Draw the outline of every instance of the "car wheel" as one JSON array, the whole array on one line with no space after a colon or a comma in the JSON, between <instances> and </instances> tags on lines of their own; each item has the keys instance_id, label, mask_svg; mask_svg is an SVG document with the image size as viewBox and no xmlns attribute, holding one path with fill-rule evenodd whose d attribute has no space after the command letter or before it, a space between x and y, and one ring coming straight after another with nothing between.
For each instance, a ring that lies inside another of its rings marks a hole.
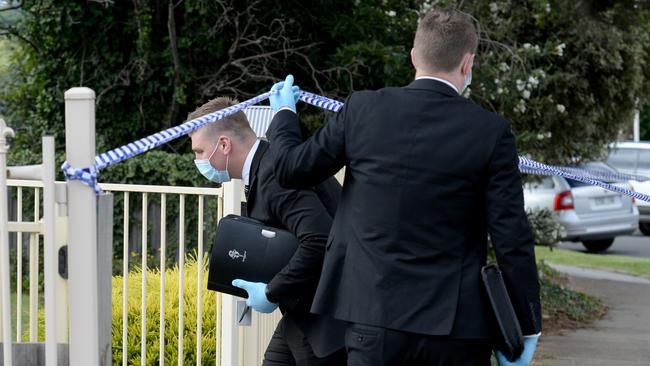
<instances>
[{"instance_id":1,"label":"car wheel","mask_svg":"<svg viewBox=\"0 0 650 366\"><path fill-rule=\"evenodd\" d=\"M642 233L647 236L650 236L650 222L642 222L644 223L639 223L639 228Z\"/></svg>"},{"instance_id":2,"label":"car wheel","mask_svg":"<svg viewBox=\"0 0 650 366\"><path fill-rule=\"evenodd\" d=\"M613 244L614 240L614 238L607 238L609 239L593 240L586 240L582 242L588 251L594 253L598 252L602 252L606 250Z\"/></svg>"}]
</instances>

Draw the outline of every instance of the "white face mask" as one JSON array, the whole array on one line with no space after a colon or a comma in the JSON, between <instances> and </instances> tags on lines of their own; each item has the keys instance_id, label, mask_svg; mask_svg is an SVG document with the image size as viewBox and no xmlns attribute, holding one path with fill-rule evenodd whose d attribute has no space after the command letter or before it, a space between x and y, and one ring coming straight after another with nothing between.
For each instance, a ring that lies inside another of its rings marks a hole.
<instances>
[{"instance_id":1,"label":"white face mask","mask_svg":"<svg viewBox=\"0 0 650 366\"><path fill-rule=\"evenodd\" d=\"M226 169L222 171L216 169L211 165L210 160L218 148L218 144L211 154L207 159L199 159L195 160L195 164L197 168L204 177L209 180L218 183L222 183L230 181L230 177L227 169L229 160L229 154L226 158Z\"/></svg>"}]
</instances>

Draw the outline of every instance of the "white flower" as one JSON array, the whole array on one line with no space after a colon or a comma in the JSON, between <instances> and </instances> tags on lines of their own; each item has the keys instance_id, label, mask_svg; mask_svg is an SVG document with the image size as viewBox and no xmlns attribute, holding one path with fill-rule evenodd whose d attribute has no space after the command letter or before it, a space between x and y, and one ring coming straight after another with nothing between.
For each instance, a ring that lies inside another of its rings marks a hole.
<instances>
[{"instance_id":1,"label":"white flower","mask_svg":"<svg viewBox=\"0 0 650 366\"><path fill-rule=\"evenodd\" d=\"M550 138L552 137L552 133L550 131L545 134L546 138Z\"/></svg>"},{"instance_id":2,"label":"white flower","mask_svg":"<svg viewBox=\"0 0 650 366\"><path fill-rule=\"evenodd\" d=\"M514 109L514 111L520 113L524 113L526 110L525 101L522 99L520 99L518 103Z\"/></svg>"},{"instance_id":3,"label":"white flower","mask_svg":"<svg viewBox=\"0 0 650 366\"><path fill-rule=\"evenodd\" d=\"M497 78L495 80L494 78L494 83L498 85L499 84L501 83L501 80Z\"/></svg>"},{"instance_id":4,"label":"white flower","mask_svg":"<svg viewBox=\"0 0 650 366\"><path fill-rule=\"evenodd\" d=\"M492 11L493 13L498 11L499 10L498 8L498 4L494 2L490 3L489 5L491 13Z\"/></svg>"},{"instance_id":5,"label":"white flower","mask_svg":"<svg viewBox=\"0 0 650 366\"><path fill-rule=\"evenodd\" d=\"M532 76L531 75L528 79L528 83L533 87L534 87L538 86L539 82L539 81L536 77Z\"/></svg>"},{"instance_id":6,"label":"white flower","mask_svg":"<svg viewBox=\"0 0 650 366\"><path fill-rule=\"evenodd\" d=\"M497 89L497 94L502 94L504 90L502 90L504 89L500 87L498 88Z\"/></svg>"},{"instance_id":7,"label":"white flower","mask_svg":"<svg viewBox=\"0 0 650 366\"><path fill-rule=\"evenodd\" d=\"M523 46L524 49L529 49L533 46L529 43L524 43Z\"/></svg>"},{"instance_id":8,"label":"white flower","mask_svg":"<svg viewBox=\"0 0 650 366\"><path fill-rule=\"evenodd\" d=\"M386 15L390 17L394 17L396 16L396 12L392 10L389 11L388 12L387 10Z\"/></svg>"},{"instance_id":9,"label":"white flower","mask_svg":"<svg viewBox=\"0 0 650 366\"><path fill-rule=\"evenodd\" d=\"M469 87L468 86L462 94L463 97L468 98L470 97L471 93L471 88Z\"/></svg>"},{"instance_id":10,"label":"white flower","mask_svg":"<svg viewBox=\"0 0 650 366\"><path fill-rule=\"evenodd\" d=\"M538 45L534 45L533 48L533 49L536 53L540 53L541 51L539 46Z\"/></svg>"},{"instance_id":11,"label":"white flower","mask_svg":"<svg viewBox=\"0 0 650 366\"><path fill-rule=\"evenodd\" d=\"M551 11L551 7L550 3L547 3L545 7L545 9L546 13L550 13Z\"/></svg>"},{"instance_id":12,"label":"white flower","mask_svg":"<svg viewBox=\"0 0 650 366\"><path fill-rule=\"evenodd\" d=\"M563 57L563 52L566 46L566 44L564 43L562 43L558 45L553 49L553 54L554 54L561 57L562 55Z\"/></svg>"},{"instance_id":13,"label":"white flower","mask_svg":"<svg viewBox=\"0 0 650 366\"><path fill-rule=\"evenodd\" d=\"M521 80L517 79L519 80L516 80L516 86L519 91L523 91L525 88L525 82Z\"/></svg>"},{"instance_id":14,"label":"white flower","mask_svg":"<svg viewBox=\"0 0 650 366\"><path fill-rule=\"evenodd\" d=\"M525 99L529 99L531 95L530 91L528 90L524 90L522 94L523 98Z\"/></svg>"},{"instance_id":15,"label":"white flower","mask_svg":"<svg viewBox=\"0 0 650 366\"><path fill-rule=\"evenodd\" d=\"M509 70L509 66L504 62L501 62L499 65L499 69L503 72L505 72Z\"/></svg>"},{"instance_id":16,"label":"white flower","mask_svg":"<svg viewBox=\"0 0 650 366\"><path fill-rule=\"evenodd\" d=\"M561 104L557 104L556 107L559 113L564 113L566 110L565 106Z\"/></svg>"},{"instance_id":17,"label":"white flower","mask_svg":"<svg viewBox=\"0 0 650 366\"><path fill-rule=\"evenodd\" d=\"M537 135L537 139L539 140L543 140L545 138L545 134L542 133L538 133Z\"/></svg>"}]
</instances>

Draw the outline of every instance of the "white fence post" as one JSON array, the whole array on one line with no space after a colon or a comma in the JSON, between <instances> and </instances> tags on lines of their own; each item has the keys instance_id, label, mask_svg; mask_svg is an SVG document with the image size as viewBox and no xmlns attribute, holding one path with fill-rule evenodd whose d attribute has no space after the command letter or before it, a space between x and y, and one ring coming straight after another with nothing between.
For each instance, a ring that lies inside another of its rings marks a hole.
<instances>
[{"instance_id":1,"label":"white fence post","mask_svg":"<svg viewBox=\"0 0 650 366\"><path fill-rule=\"evenodd\" d=\"M69 300L70 326L70 366L100 365L98 326L99 328L97 252L97 215L95 190L79 181L68 181L69 246L68 254L69 262ZM94 164L95 148L95 92L88 88L78 87L65 91L65 107L66 159L72 166L78 168L89 167Z\"/></svg>"},{"instance_id":2,"label":"white fence post","mask_svg":"<svg viewBox=\"0 0 650 366\"><path fill-rule=\"evenodd\" d=\"M56 290L58 273L58 256L56 242L56 203L55 180L55 142L53 136L44 136L42 139L42 154L43 170L42 174L43 186L43 210L44 232L44 271L45 287L44 291L46 320L45 321L45 354L46 366L57 366L58 351L57 338L58 333L57 328L58 324L57 315L57 294Z\"/></svg>"},{"instance_id":3,"label":"white fence post","mask_svg":"<svg viewBox=\"0 0 650 366\"><path fill-rule=\"evenodd\" d=\"M3 354L4 366L12 366L11 316L10 289L9 258L8 233L8 225L7 188L6 181L7 177L6 160L6 154L8 150L7 138L15 136L13 130L7 127L4 120L0 119L0 222L0 292L2 316L0 323L2 329L0 341L3 341Z\"/></svg>"},{"instance_id":4,"label":"white fence post","mask_svg":"<svg viewBox=\"0 0 650 366\"><path fill-rule=\"evenodd\" d=\"M221 362L221 366L236 366L240 364L239 355L239 328L237 324L237 314L236 297L230 295L222 294L222 311ZM223 184L223 213L224 217L229 214L241 214L241 203L242 181L238 179L234 179L230 182Z\"/></svg>"}]
</instances>

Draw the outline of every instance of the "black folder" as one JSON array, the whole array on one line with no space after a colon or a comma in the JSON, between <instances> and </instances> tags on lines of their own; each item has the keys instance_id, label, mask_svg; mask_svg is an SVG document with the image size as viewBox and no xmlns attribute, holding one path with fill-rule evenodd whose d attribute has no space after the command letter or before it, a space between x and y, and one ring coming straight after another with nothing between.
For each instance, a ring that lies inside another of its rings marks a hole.
<instances>
[{"instance_id":1,"label":"black folder","mask_svg":"<svg viewBox=\"0 0 650 366\"><path fill-rule=\"evenodd\" d=\"M506 289L504 281L499 268L493 263L482 268L481 272L483 280L495 317L499 332L498 332L496 348L509 360L513 361L517 359L523 351L524 347L524 341L522 331Z\"/></svg>"},{"instance_id":2,"label":"black folder","mask_svg":"<svg viewBox=\"0 0 650 366\"><path fill-rule=\"evenodd\" d=\"M289 262L299 245L299 240L290 232L269 226L251 218L234 215L229 215L221 219L217 227L216 238L211 250L207 289L246 298L247 292L231 285L232 281L238 278L253 282L262 282L267 283Z\"/></svg>"}]
</instances>

